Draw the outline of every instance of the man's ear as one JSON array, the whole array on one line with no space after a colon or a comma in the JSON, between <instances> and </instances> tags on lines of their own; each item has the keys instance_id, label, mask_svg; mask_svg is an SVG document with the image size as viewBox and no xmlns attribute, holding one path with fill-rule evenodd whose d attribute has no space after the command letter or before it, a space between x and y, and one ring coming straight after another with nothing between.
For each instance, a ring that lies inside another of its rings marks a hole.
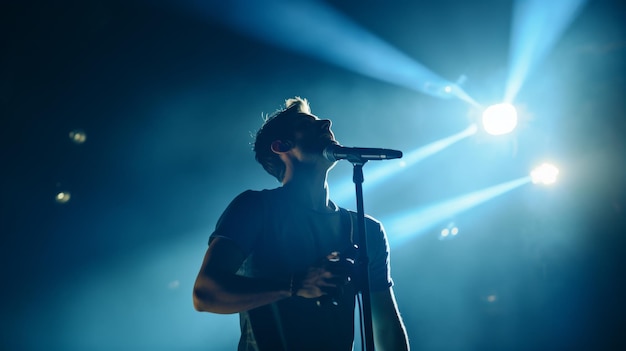
<instances>
[{"instance_id":1,"label":"man's ear","mask_svg":"<svg viewBox=\"0 0 626 351\"><path fill-rule=\"evenodd\" d=\"M271 150L275 153L280 153L289 151L292 147L292 143L290 141L286 141L276 140L272 142L271 146Z\"/></svg>"}]
</instances>

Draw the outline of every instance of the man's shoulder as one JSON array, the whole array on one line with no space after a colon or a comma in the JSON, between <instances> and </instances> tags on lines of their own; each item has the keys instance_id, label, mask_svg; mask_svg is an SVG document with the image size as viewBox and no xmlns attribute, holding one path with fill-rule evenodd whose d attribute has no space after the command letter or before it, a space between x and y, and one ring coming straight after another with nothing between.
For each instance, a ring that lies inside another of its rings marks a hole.
<instances>
[{"instance_id":1,"label":"man's shoulder","mask_svg":"<svg viewBox=\"0 0 626 351\"><path fill-rule=\"evenodd\" d=\"M231 202L228 207L238 209L242 208L247 209L262 207L269 201L280 196L280 192L276 189L270 189L256 190L248 189L238 194Z\"/></svg>"},{"instance_id":2,"label":"man's shoulder","mask_svg":"<svg viewBox=\"0 0 626 351\"><path fill-rule=\"evenodd\" d=\"M367 214L365 214L366 225L372 225L381 226L382 224L379 220L372 216ZM356 211L349 209L341 207L339 208L346 211L355 219L357 219L358 214Z\"/></svg>"},{"instance_id":3,"label":"man's shoulder","mask_svg":"<svg viewBox=\"0 0 626 351\"><path fill-rule=\"evenodd\" d=\"M234 200L250 200L255 201L260 199L264 197L275 196L278 192L280 188L276 188L272 189L264 189L260 190L248 189L243 191L236 196Z\"/></svg>"}]
</instances>

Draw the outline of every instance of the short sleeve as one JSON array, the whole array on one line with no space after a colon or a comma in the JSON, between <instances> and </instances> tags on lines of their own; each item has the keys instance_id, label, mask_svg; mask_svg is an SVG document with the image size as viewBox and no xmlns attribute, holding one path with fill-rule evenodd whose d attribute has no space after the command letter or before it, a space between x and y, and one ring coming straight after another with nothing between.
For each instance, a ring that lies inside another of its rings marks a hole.
<instances>
[{"instance_id":1,"label":"short sleeve","mask_svg":"<svg viewBox=\"0 0 626 351\"><path fill-rule=\"evenodd\" d=\"M242 251L246 256L251 252L262 231L263 225L264 208L263 195L261 191L257 191L247 190L236 197L228 206L219 218L214 231L210 236L209 243L215 238L219 237L228 239L234 242Z\"/></svg>"},{"instance_id":2,"label":"short sleeve","mask_svg":"<svg viewBox=\"0 0 626 351\"><path fill-rule=\"evenodd\" d=\"M366 221L367 244L369 260L369 269L370 291L382 291L387 289L393 285L393 283L390 272L389 247L387 237L384 229L381 223L371 217L367 216Z\"/></svg>"}]
</instances>

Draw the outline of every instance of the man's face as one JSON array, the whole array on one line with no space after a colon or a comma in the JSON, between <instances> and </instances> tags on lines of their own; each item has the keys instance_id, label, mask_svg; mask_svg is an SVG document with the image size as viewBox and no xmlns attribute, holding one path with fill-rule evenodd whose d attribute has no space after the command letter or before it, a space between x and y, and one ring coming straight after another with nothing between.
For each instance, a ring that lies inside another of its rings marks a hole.
<instances>
[{"instance_id":1,"label":"man's face","mask_svg":"<svg viewBox=\"0 0 626 351\"><path fill-rule=\"evenodd\" d=\"M321 154L326 147L332 144L338 144L331 129L332 122L330 120L320 119L312 115L301 113L293 118L295 118L294 125L294 138L295 146L299 148L303 153L312 154Z\"/></svg>"}]
</instances>

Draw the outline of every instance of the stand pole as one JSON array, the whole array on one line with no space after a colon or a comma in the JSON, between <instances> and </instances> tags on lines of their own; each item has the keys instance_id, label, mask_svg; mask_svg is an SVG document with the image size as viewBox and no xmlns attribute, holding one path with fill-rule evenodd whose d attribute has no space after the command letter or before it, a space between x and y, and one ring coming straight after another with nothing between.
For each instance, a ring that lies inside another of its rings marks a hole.
<instances>
[{"instance_id":1,"label":"stand pole","mask_svg":"<svg viewBox=\"0 0 626 351\"><path fill-rule=\"evenodd\" d=\"M371 302L369 278L369 260L367 250L367 242L365 226L365 216L363 202L363 192L362 185L364 180L363 173L363 166L367 160L361 160L357 162L351 161L353 165L353 181L355 185L356 194L357 216L358 241L357 260L358 280L362 300L363 308L360 316L364 327L364 336L365 344L364 350L369 351L374 351L374 344Z\"/></svg>"}]
</instances>

